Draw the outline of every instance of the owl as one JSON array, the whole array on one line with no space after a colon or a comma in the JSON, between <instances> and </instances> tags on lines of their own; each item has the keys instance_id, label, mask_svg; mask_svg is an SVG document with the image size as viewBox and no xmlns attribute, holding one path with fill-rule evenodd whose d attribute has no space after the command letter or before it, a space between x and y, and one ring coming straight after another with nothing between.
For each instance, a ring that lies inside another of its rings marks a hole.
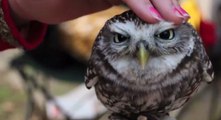
<instances>
[{"instance_id":1,"label":"owl","mask_svg":"<svg viewBox=\"0 0 221 120\"><path fill-rule=\"evenodd\" d=\"M155 24L149 24L143 21L132 12L129 10L108 20L99 33L95 41L85 77L85 83L87 88L95 87L96 94L98 98L104 105L104 106L113 113L109 117L110 120L142 120L164 120L169 120L168 112L179 108L186 103L196 90L202 81L211 82L214 76L212 65L208 57L198 34L190 24L184 23L180 25L176 25L170 22L163 21Z\"/></svg>"}]
</instances>

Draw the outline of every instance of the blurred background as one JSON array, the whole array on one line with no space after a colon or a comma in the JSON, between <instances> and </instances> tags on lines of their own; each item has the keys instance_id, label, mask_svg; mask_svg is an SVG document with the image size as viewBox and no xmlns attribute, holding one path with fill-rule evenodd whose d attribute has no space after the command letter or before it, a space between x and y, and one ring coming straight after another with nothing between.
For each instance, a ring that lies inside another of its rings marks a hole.
<instances>
[{"instance_id":1,"label":"blurred background","mask_svg":"<svg viewBox=\"0 0 221 120\"><path fill-rule=\"evenodd\" d=\"M94 90L87 90L84 85L84 76L86 69L87 61L90 55L92 46L96 36L106 20L128 9L124 6L119 6L100 12L60 24L49 27L45 41L36 49L32 51L25 51L18 49L7 50L0 53L0 109L0 120L67 120L71 119L78 120L99 120L105 120L106 115L106 109L97 101ZM177 117L177 120L221 120L221 80L220 76L221 64L221 0L181 0L182 5L187 12L191 15L191 19L189 21L198 31L202 38L206 49L212 61L216 73L214 82L208 85L203 83L201 87L193 98L182 108L172 113L172 115Z\"/></svg>"}]
</instances>

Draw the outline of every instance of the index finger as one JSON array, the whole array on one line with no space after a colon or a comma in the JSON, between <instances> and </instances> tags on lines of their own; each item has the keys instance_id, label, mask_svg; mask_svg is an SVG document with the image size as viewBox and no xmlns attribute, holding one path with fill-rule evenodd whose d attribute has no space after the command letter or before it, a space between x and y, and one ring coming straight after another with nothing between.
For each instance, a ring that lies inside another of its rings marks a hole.
<instances>
[{"instance_id":1,"label":"index finger","mask_svg":"<svg viewBox=\"0 0 221 120\"><path fill-rule=\"evenodd\" d=\"M151 0L151 2L153 5L158 11L165 20L174 22L176 24L180 24L184 21L184 17L178 12L180 11L177 11L176 7L173 3L172 0Z\"/></svg>"},{"instance_id":2,"label":"index finger","mask_svg":"<svg viewBox=\"0 0 221 120\"><path fill-rule=\"evenodd\" d=\"M149 0L121 0L124 1L130 8L131 9L135 12L136 16L137 15L143 20L149 23L155 23L160 21L163 20L163 19L155 8L154 8Z\"/></svg>"}]
</instances>

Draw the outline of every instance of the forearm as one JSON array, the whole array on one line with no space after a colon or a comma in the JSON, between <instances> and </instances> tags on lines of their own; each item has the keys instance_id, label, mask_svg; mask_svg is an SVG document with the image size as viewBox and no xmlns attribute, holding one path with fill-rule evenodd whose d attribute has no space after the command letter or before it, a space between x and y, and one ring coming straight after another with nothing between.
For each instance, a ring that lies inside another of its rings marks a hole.
<instances>
[{"instance_id":1,"label":"forearm","mask_svg":"<svg viewBox=\"0 0 221 120\"><path fill-rule=\"evenodd\" d=\"M1 17L0 15L1 22L0 27L1 27L0 36L0 51L7 48L12 47L21 47L25 49L30 50L36 48L40 44L43 39L46 32L47 25L39 22L44 22L49 24L58 23L68 20L76 18L81 16L105 9L110 7L112 5L108 1L102 0L103 2L99 0L95 1L93 0L89 0L85 3L84 1L80 0L66 0L65 2L62 0L0 0Z\"/></svg>"},{"instance_id":2,"label":"forearm","mask_svg":"<svg viewBox=\"0 0 221 120\"><path fill-rule=\"evenodd\" d=\"M10 5L11 3L12 10L16 12L16 14L25 20L35 20L50 24L55 24L68 20L74 19L84 15L106 9L112 6L108 1L109 0L64 0L66 1L60 0L9 0Z\"/></svg>"}]
</instances>

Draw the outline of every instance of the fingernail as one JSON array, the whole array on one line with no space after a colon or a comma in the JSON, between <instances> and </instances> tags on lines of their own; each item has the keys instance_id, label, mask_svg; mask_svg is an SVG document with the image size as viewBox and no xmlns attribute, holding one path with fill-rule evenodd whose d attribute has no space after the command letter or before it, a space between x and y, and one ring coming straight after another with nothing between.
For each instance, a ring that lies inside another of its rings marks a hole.
<instances>
[{"instance_id":1,"label":"fingernail","mask_svg":"<svg viewBox=\"0 0 221 120\"><path fill-rule=\"evenodd\" d=\"M182 8L179 6L175 6L176 10L187 20L190 18L189 14Z\"/></svg>"},{"instance_id":2,"label":"fingernail","mask_svg":"<svg viewBox=\"0 0 221 120\"><path fill-rule=\"evenodd\" d=\"M153 6L150 6L149 9L152 16L159 21L163 21L163 19L161 15L159 13Z\"/></svg>"},{"instance_id":3,"label":"fingernail","mask_svg":"<svg viewBox=\"0 0 221 120\"><path fill-rule=\"evenodd\" d=\"M182 18L184 18L182 14L178 9L175 5L173 10L176 16Z\"/></svg>"}]
</instances>

